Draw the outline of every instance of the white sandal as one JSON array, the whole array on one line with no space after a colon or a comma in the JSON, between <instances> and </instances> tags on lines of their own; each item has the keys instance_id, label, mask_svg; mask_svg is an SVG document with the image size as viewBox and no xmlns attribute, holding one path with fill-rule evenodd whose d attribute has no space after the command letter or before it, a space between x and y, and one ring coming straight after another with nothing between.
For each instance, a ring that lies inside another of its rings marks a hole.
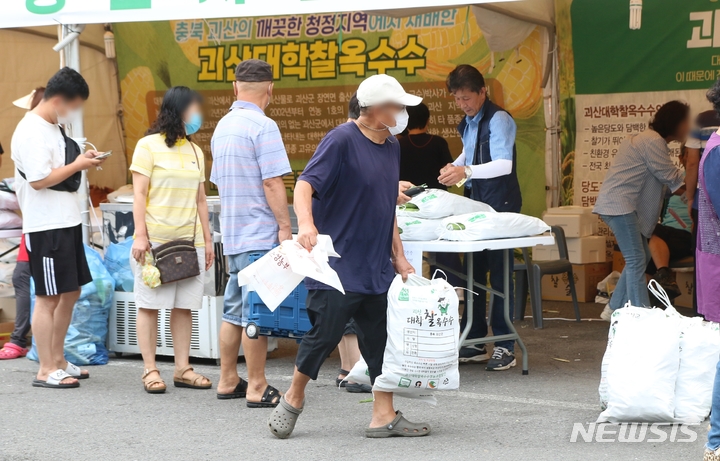
<instances>
[{"instance_id":1,"label":"white sandal","mask_svg":"<svg viewBox=\"0 0 720 461\"><path fill-rule=\"evenodd\" d=\"M44 381L38 379L34 379L32 383L32 387L53 388L57 389L76 388L81 384L77 381L73 383L62 383L62 381L68 378L75 378L63 370L59 369L48 375L48 379Z\"/></svg>"},{"instance_id":2,"label":"white sandal","mask_svg":"<svg viewBox=\"0 0 720 461\"><path fill-rule=\"evenodd\" d=\"M66 369L65 368L65 373L76 379L86 379L90 378L89 372L85 374L83 374L81 369L77 366L68 361Z\"/></svg>"}]
</instances>

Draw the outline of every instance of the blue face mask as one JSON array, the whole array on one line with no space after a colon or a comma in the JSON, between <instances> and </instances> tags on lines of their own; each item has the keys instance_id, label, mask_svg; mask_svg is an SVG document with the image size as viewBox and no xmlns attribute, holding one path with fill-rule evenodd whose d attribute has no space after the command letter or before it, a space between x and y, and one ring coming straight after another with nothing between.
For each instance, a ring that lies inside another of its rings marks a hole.
<instances>
[{"instance_id":1,"label":"blue face mask","mask_svg":"<svg viewBox=\"0 0 720 461\"><path fill-rule=\"evenodd\" d=\"M189 122L185 122L186 135L190 135L195 134L201 128L203 120L201 114L196 112L191 115Z\"/></svg>"}]
</instances>

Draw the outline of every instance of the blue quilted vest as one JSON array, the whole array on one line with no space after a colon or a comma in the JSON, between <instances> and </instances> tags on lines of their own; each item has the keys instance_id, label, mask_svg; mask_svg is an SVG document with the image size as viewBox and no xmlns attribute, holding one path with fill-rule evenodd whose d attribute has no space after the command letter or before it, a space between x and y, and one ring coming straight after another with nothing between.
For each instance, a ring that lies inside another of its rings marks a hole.
<instances>
[{"instance_id":1,"label":"blue quilted vest","mask_svg":"<svg viewBox=\"0 0 720 461\"><path fill-rule=\"evenodd\" d=\"M489 179L473 179L471 189L466 189L466 196L478 201L486 203L499 212L520 212L522 205L522 198L516 169L517 165L517 152L515 144L513 144L513 165L511 174ZM490 120L499 111L506 112L488 99L484 102L484 113L479 125L475 155L473 164L483 164L492 161L491 150L489 141L491 133L490 128ZM458 126L458 131L462 137L467 124L465 117Z\"/></svg>"}]
</instances>

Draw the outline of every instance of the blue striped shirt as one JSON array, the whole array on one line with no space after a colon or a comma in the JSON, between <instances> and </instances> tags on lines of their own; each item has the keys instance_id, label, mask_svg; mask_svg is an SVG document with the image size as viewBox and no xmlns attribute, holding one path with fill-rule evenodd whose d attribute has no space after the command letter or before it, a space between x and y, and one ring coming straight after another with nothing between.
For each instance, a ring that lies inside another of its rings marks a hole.
<instances>
[{"instance_id":1,"label":"blue striped shirt","mask_svg":"<svg viewBox=\"0 0 720 461\"><path fill-rule=\"evenodd\" d=\"M621 144L613 163L604 180L593 212L601 215L618 216L637 212L642 235L649 238L658 222L664 198L664 187L667 186L673 193L684 184L684 173L671 161L669 148L666 141L654 130L648 129L642 133L628 137Z\"/></svg>"},{"instance_id":2,"label":"blue striped shirt","mask_svg":"<svg viewBox=\"0 0 720 461\"><path fill-rule=\"evenodd\" d=\"M212 138L211 144L213 163L210 180L218 186L221 202L221 225L225 255L234 255L250 251L269 250L277 243L279 227L266 198L263 186L264 180L289 174L291 170L287 154L277 124L271 119L256 105L245 101L235 101L230 112L219 121Z\"/></svg>"}]
</instances>

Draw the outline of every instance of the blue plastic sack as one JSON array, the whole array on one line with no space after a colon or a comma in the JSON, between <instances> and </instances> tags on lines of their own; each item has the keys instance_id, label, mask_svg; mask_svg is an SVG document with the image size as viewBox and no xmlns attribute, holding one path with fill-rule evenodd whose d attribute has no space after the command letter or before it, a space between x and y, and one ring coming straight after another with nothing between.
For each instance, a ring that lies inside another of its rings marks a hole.
<instances>
[{"instance_id":1,"label":"blue plastic sack","mask_svg":"<svg viewBox=\"0 0 720 461\"><path fill-rule=\"evenodd\" d=\"M107 269L115 281L117 291L134 292L134 277L130 265L130 258L131 250L134 240L130 238L120 243L113 243L108 246L105 252L104 264Z\"/></svg>"},{"instance_id":2,"label":"blue plastic sack","mask_svg":"<svg viewBox=\"0 0 720 461\"><path fill-rule=\"evenodd\" d=\"M77 365L103 365L108 363L109 354L106 345L108 330L109 315L114 297L115 281L104 265L100 254L85 244L86 258L94 281L82 286L80 297L75 305L71 322L65 340L64 354L67 361ZM32 347L27 356L30 360L38 361L35 339L33 335ZM31 316L35 303L35 286L31 278Z\"/></svg>"}]
</instances>

